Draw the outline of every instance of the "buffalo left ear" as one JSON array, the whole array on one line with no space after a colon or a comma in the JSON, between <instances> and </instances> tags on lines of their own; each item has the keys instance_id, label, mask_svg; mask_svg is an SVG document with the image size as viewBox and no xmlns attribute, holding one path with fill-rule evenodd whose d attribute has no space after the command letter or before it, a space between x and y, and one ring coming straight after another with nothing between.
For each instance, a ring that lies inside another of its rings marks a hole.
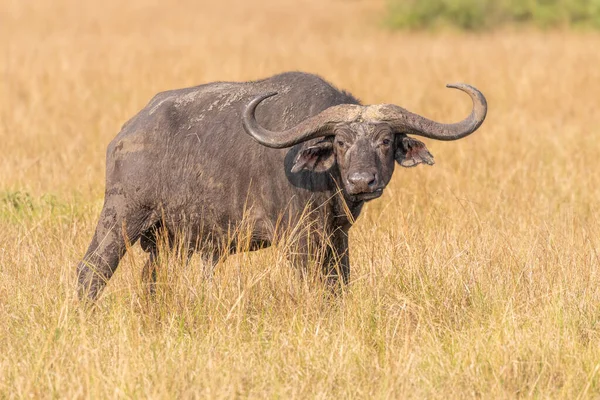
<instances>
[{"instance_id":1,"label":"buffalo left ear","mask_svg":"<svg viewBox=\"0 0 600 400\"><path fill-rule=\"evenodd\" d=\"M292 173L296 173L302 170L308 170L316 172L324 172L330 169L335 164L335 155L333 149L333 145L330 140L326 140L307 147L300 150L295 159L294 164L291 170Z\"/></svg>"},{"instance_id":2,"label":"buffalo left ear","mask_svg":"<svg viewBox=\"0 0 600 400\"><path fill-rule=\"evenodd\" d=\"M433 157L426 147L425 144L417 140L407 136L402 136L397 138L398 143L395 155L395 160L404 167L413 167L421 163L424 163L428 165L433 165L434 163Z\"/></svg>"}]
</instances>

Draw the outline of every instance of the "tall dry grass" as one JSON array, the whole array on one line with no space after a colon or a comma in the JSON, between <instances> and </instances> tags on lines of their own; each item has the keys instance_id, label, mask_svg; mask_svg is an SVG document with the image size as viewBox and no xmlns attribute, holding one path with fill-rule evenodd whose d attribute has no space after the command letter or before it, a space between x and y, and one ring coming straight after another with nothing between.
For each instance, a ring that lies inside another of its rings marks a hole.
<instances>
[{"instance_id":1,"label":"tall dry grass","mask_svg":"<svg viewBox=\"0 0 600 400\"><path fill-rule=\"evenodd\" d=\"M600 396L600 273L598 269L600 181L598 100L600 91L599 36L561 33L507 32L480 36L395 34L381 30L377 23L384 2L327 0L183 1L172 4L142 0L104 2L1 0L0 27L0 398L190 398L273 397L284 398L499 398L522 397L580 398ZM162 261L156 300L146 299L139 275L146 257L136 246L125 258L94 313L82 309L74 298L75 266L89 242L102 203L105 148L122 123L143 106L155 92L216 80L247 80L286 70L313 71L362 98L365 103L393 102L438 120L456 121L468 113L467 96L443 88L446 82L463 81L476 85L488 96L490 111L487 121L475 135L455 143L426 142L438 162L435 166L397 171L383 198L369 203L351 233L353 282L338 299L330 299L321 288L298 279L278 248L238 255L220 263L211 284L204 281L199 258L186 267L174 254Z\"/></svg>"}]
</instances>

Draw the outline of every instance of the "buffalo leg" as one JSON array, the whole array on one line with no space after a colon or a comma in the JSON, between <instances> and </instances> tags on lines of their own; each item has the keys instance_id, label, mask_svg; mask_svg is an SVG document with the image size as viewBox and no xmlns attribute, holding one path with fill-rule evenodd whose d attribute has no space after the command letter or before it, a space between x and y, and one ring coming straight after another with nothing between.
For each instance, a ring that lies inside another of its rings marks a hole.
<instances>
[{"instance_id":1,"label":"buffalo leg","mask_svg":"<svg viewBox=\"0 0 600 400\"><path fill-rule=\"evenodd\" d=\"M307 233L305 237L304 235L296 239L287 239L290 240L294 240L288 254L288 257L292 265L296 270L301 278L305 281L315 278L315 270L310 267L321 264L322 254L322 245L320 240L313 233Z\"/></svg>"},{"instance_id":2,"label":"buffalo leg","mask_svg":"<svg viewBox=\"0 0 600 400\"><path fill-rule=\"evenodd\" d=\"M295 249L290 255L291 260L293 265L298 268L302 277L306 278L310 276L310 270L311 266L317 267L314 272L320 273L327 283L332 289L339 286L340 280L342 284L348 284L350 277L350 268L348 242L348 230L339 228L326 239L321 235L310 232L305 236L298 239Z\"/></svg>"},{"instance_id":3,"label":"buffalo leg","mask_svg":"<svg viewBox=\"0 0 600 400\"><path fill-rule=\"evenodd\" d=\"M156 292L157 272L160 266L159 255L164 253L167 249L171 252L175 252L175 256L179 259L181 254L185 254L185 266L187 267L194 252L194 248L190 246L186 247L181 246L177 240L175 235L171 233L158 224L142 234L141 239L141 248L149 253L149 258L146 262L142 271L142 283L147 289L149 294L153 296ZM159 242L164 244L159 247Z\"/></svg>"},{"instance_id":4,"label":"buffalo leg","mask_svg":"<svg viewBox=\"0 0 600 400\"><path fill-rule=\"evenodd\" d=\"M150 295L154 295L156 291L157 271L157 248L152 248L149 254L149 257L144 266L142 272L142 282L144 286L147 290Z\"/></svg>"},{"instance_id":5,"label":"buffalo leg","mask_svg":"<svg viewBox=\"0 0 600 400\"><path fill-rule=\"evenodd\" d=\"M144 218L140 212L138 215L126 216L119 212L120 207L114 205L109 202L105 202L93 238L83 259L78 265L77 269L78 277L78 293L80 299L95 300L114 273L121 259L125 253L128 243L133 244L139 239Z\"/></svg>"},{"instance_id":6,"label":"buffalo leg","mask_svg":"<svg viewBox=\"0 0 600 400\"><path fill-rule=\"evenodd\" d=\"M207 253L204 253L201 255L203 272L204 277L207 282L212 282L214 275L214 271L218 262L220 258L218 252L211 252Z\"/></svg>"},{"instance_id":7,"label":"buffalo leg","mask_svg":"<svg viewBox=\"0 0 600 400\"><path fill-rule=\"evenodd\" d=\"M334 233L331 239L331 244L327 252L326 258L324 261L324 273L326 274L328 282L333 285L338 285L340 276L342 281L345 285L349 283L350 275L349 250L348 245L348 232L340 229Z\"/></svg>"}]
</instances>

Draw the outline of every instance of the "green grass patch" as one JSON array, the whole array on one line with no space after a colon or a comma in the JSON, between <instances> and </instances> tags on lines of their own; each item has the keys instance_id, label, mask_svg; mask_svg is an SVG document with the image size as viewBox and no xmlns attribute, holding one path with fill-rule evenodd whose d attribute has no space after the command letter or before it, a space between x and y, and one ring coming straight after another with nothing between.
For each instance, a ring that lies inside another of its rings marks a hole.
<instances>
[{"instance_id":1,"label":"green grass patch","mask_svg":"<svg viewBox=\"0 0 600 400\"><path fill-rule=\"evenodd\" d=\"M35 196L26 191L20 190L6 190L0 192L0 220L11 222L20 221L27 219L34 219L46 216L55 217L79 215L81 212L76 205L80 202L73 201L71 202L61 199L55 195L46 193L40 196Z\"/></svg>"},{"instance_id":2,"label":"green grass patch","mask_svg":"<svg viewBox=\"0 0 600 400\"><path fill-rule=\"evenodd\" d=\"M454 27L464 30L487 30L509 25L518 25L533 26L541 28L583 28L600 29L600 0L446 0L388 0L387 22L392 28L405 29L436 29L446 27Z\"/></svg>"}]
</instances>

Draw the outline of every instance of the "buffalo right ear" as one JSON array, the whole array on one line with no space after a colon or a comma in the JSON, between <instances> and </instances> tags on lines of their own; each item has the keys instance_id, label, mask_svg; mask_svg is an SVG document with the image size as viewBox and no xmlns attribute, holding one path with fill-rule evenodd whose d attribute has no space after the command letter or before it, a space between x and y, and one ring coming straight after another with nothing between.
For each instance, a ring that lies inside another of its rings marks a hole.
<instances>
[{"instance_id":1,"label":"buffalo right ear","mask_svg":"<svg viewBox=\"0 0 600 400\"><path fill-rule=\"evenodd\" d=\"M302 170L308 170L316 172L324 172L330 169L335 164L335 155L333 149L333 145L331 140L326 140L307 147L300 150L295 159L291 172L296 173Z\"/></svg>"}]
</instances>

